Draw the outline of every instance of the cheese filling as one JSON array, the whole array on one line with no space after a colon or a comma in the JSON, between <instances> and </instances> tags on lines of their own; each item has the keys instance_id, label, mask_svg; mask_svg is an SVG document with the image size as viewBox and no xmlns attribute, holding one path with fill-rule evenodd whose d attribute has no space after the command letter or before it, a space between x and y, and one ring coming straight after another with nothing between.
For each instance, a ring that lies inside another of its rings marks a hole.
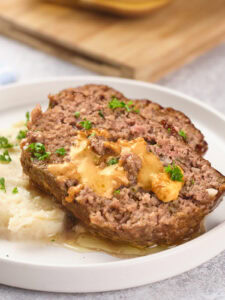
<instances>
[{"instance_id":1,"label":"cheese filling","mask_svg":"<svg viewBox=\"0 0 225 300\"><path fill-rule=\"evenodd\" d=\"M120 160L115 164L106 166L102 168L99 162L102 159L106 161L107 157L101 157L98 155L91 149L90 140L86 132L80 132L77 137L76 144L71 147L70 154L70 161L59 164L53 164L48 166L49 172L56 176L59 181L64 181L70 179L79 181L79 185L69 188L68 195L66 199L67 202L72 202L76 194L85 186L91 188L94 192L100 196L108 198L112 197L114 191L123 186L128 186L129 184L128 175ZM119 140L115 142L106 141L104 146L112 150L118 156L129 153L137 155L141 161L142 165L139 171L137 179L137 185L145 190L154 192L157 198L164 202L176 200L183 185L183 182L171 180L169 175L165 172L163 164L156 155L147 150L147 144L143 138L138 138L130 141L124 140ZM108 136L106 131L92 130L92 134Z\"/></svg>"}]
</instances>

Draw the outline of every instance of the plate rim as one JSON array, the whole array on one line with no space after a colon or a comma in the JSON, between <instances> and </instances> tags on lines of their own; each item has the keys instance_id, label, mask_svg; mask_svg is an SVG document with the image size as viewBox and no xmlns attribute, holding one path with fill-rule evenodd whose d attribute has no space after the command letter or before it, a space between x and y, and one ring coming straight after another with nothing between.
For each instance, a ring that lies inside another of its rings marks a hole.
<instances>
[{"instance_id":1,"label":"plate rim","mask_svg":"<svg viewBox=\"0 0 225 300\"><path fill-rule=\"evenodd\" d=\"M124 78L108 76L88 75L77 75L73 76L58 76L56 77L52 76L45 78L28 80L20 82L10 83L9 84L0 86L0 92L6 90L14 88L27 86L28 87L34 85L65 81L88 80L86 81L96 80L114 82L122 82L127 83L131 85L136 84L140 86L149 87L154 90L158 91L162 91L185 99L185 101L191 102L210 112L214 114L218 117L223 121L225 121L225 115L217 110L207 103L205 103L197 99L196 97L188 95L183 92L175 90L175 89L163 86L159 84L150 82L146 82L139 80Z\"/></svg>"}]
</instances>

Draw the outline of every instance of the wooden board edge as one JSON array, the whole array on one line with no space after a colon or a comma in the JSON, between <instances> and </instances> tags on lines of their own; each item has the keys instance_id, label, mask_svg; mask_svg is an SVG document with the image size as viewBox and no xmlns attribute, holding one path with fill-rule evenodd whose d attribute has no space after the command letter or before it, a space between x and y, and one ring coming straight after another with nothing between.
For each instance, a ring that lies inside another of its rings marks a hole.
<instances>
[{"instance_id":1,"label":"wooden board edge","mask_svg":"<svg viewBox=\"0 0 225 300\"><path fill-rule=\"evenodd\" d=\"M42 37L38 36L33 32L31 32L13 23L2 17L0 17L0 32L4 35L8 37L28 45L36 49L43 51L48 54L53 55L59 58L70 62L74 64L88 69L89 70L105 75L115 76L127 78L134 78L134 70L130 67L125 65L119 64L105 60L84 53L78 49L68 49L65 45L65 47L56 42L49 40L48 37Z\"/></svg>"}]
</instances>

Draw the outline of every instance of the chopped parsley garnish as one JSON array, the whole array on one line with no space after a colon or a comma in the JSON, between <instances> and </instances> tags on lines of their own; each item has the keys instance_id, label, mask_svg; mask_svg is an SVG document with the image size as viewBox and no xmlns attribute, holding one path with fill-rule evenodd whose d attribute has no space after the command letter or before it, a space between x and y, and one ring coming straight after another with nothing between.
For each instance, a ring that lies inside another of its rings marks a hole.
<instances>
[{"instance_id":1,"label":"chopped parsley garnish","mask_svg":"<svg viewBox=\"0 0 225 300\"><path fill-rule=\"evenodd\" d=\"M125 107L125 103L124 102L119 100L115 97L112 97L112 98L108 105L109 105L109 108L113 109L113 110L117 108L123 108Z\"/></svg>"},{"instance_id":2,"label":"chopped parsley garnish","mask_svg":"<svg viewBox=\"0 0 225 300\"><path fill-rule=\"evenodd\" d=\"M112 97L112 98L108 105L109 107L110 108L114 110L114 109L119 108L124 108L127 112L131 112L132 111L138 113L139 113L140 110L134 107L132 107L133 105L133 101L129 101L128 103L123 102L125 101L120 101L118 98L114 97Z\"/></svg>"},{"instance_id":3,"label":"chopped parsley garnish","mask_svg":"<svg viewBox=\"0 0 225 300\"><path fill-rule=\"evenodd\" d=\"M0 138L0 148L5 148L3 149L11 148L14 146L8 142L8 139L2 136Z\"/></svg>"},{"instance_id":4,"label":"chopped parsley garnish","mask_svg":"<svg viewBox=\"0 0 225 300\"><path fill-rule=\"evenodd\" d=\"M133 112L134 112L138 114L139 112L140 114L140 109L135 109L134 107Z\"/></svg>"},{"instance_id":5,"label":"chopped parsley garnish","mask_svg":"<svg viewBox=\"0 0 225 300\"><path fill-rule=\"evenodd\" d=\"M134 102L130 101L126 104L125 103L125 108L129 113L132 109L133 111L133 108L129 107L133 105L133 103Z\"/></svg>"},{"instance_id":6,"label":"chopped parsley garnish","mask_svg":"<svg viewBox=\"0 0 225 300\"><path fill-rule=\"evenodd\" d=\"M120 190L118 189L114 191L114 194L120 194Z\"/></svg>"},{"instance_id":7,"label":"chopped parsley garnish","mask_svg":"<svg viewBox=\"0 0 225 300\"><path fill-rule=\"evenodd\" d=\"M27 132L27 130L20 130L17 136L18 141L19 140L23 140L22 139L26 138Z\"/></svg>"},{"instance_id":8,"label":"chopped parsley garnish","mask_svg":"<svg viewBox=\"0 0 225 300\"><path fill-rule=\"evenodd\" d=\"M165 172L167 172L170 176L171 180L176 181L181 181L179 182L183 181L183 175L180 168L174 164L173 165L169 165L166 167L165 168Z\"/></svg>"},{"instance_id":9,"label":"chopped parsley garnish","mask_svg":"<svg viewBox=\"0 0 225 300\"><path fill-rule=\"evenodd\" d=\"M79 113L78 111L74 113L75 118L79 118L80 116L80 111Z\"/></svg>"},{"instance_id":10,"label":"chopped parsley garnish","mask_svg":"<svg viewBox=\"0 0 225 300\"><path fill-rule=\"evenodd\" d=\"M132 187L131 189L133 193L136 193L138 190L138 188L136 187Z\"/></svg>"},{"instance_id":11,"label":"chopped parsley garnish","mask_svg":"<svg viewBox=\"0 0 225 300\"><path fill-rule=\"evenodd\" d=\"M100 110L98 113L101 118L102 116L103 120L105 118L103 112Z\"/></svg>"},{"instance_id":12,"label":"chopped parsley garnish","mask_svg":"<svg viewBox=\"0 0 225 300\"><path fill-rule=\"evenodd\" d=\"M196 184L195 183L194 179L192 179L191 182L192 185Z\"/></svg>"},{"instance_id":13,"label":"chopped parsley garnish","mask_svg":"<svg viewBox=\"0 0 225 300\"><path fill-rule=\"evenodd\" d=\"M28 112L27 111L25 115L26 119L26 126L27 124L30 120L30 113Z\"/></svg>"},{"instance_id":14,"label":"chopped parsley garnish","mask_svg":"<svg viewBox=\"0 0 225 300\"><path fill-rule=\"evenodd\" d=\"M56 150L55 153L60 155L63 156L67 153L66 152L65 148L60 148Z\"/></svg>"},{"instance_id":15,"label":"chopped parsley garnish","mask_svg":"<svg viewBox=\"0 0 225 300\"><path fill-rule=\"evenodd\" d=\"M96 136L96 133L94 132L92 133L90 133L92 134L87 137L90 138Z\"/></svg>"},{"instance_id":16,"label":"chopped parsley garnish","mask_svg":"<svg viewBox=\"0 0 225 300\"><path fill-rule=\"evenodd\" d=\"M32 153L33 158L37 158L39 160L43 160L48 159L51 154L51 152L46 152L46 150L45 146L41 143L33 143L29 145L27 149Z\"/></svg>"},{"instance_id":17,"label":"chopped parsley garnish","mask_svg":"<svg viewBox=\"0 0 225 300\"><path fill-rule=\"evenodd\" d=\"M6 192L5 184L5 180L2 176L2 178L0 178L0 190L4 190L2 191Z\"/></svg>"},{"instance_id":18,"label":"chopped parsley garnish","mask_svg":"<svg viewBox=\"0 0 225 300\"><path fill-rule=\"evenodd\" d=\"M188 139L187 138L187 134L182 130L181 130L178 132L181 137L183 137L184 140Z\"/></svg>"},{"instance_id":19,"label":"chopped parsley garnish","mask_svg":"<svg viewBox=\"0 0 225 300\"><path fill-rule=\"evenodd\" d=\"M55 239L52 239L51 242L55 242Z\"/></svg>"},{"instance_id":20,"label":"chopped parsley garnish","mask_svg":"<svg viewBox=\"0 0 225 300\"><path fill-rule=\"evenodd\" d=\"M92 122L87 120L86 117L84 120L79 123L85 130L90 130L92 127Z\"/></svg>"},{"instance_id":21,"label":"chopped parsley garnish","mask_svg":"<svg viewBox=\"0 0 225 300\"><path fill-rule=\"evenodd\" d=\"M119 160L117 158L113 157L109 160L108 160L107 164L109 165L113 165L118 163Z\"/></svg>"},{"instance_id":22,"label":"chopped parsley garnish","mask_svg":"<svg viewBox=\"0 0 225 300\"><path fill-rule=\"evenodd\" d=\"M170 134L172 130L171 128L170 128L167 129Z\"/></svg>"},{"instance_id":23,"label":"chopped parsley garnish","mask_svg":"<svg viewBox=\"0 0 225 300\"><path fill-rule=\"evenodd\" d=\"M8 152L8 150L6 150L2 153L4 154L0 154L0 162L9 163L12 161L10 156Z\"/></svg>"},{"instance_id":24,"label":"chopped parsley garnish","mask_svg":"<svg viewBox=\"0 0 225 300\"><path fill-rule=\"evenodd\" d=\"M17 194L18 192L18 188L16 187L14 188L13 188L12 192L13 194Z\"/></svg>"}]
</instances>

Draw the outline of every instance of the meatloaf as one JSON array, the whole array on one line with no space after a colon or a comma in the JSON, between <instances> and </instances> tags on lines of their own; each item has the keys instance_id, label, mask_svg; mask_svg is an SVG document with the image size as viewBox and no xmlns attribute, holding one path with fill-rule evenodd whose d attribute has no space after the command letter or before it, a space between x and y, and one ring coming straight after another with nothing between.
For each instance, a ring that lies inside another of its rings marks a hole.
<instances>
[{"instance_id":1,"label":"meatloaf","mask_svg":"<svg viewBox=\"0 0 225 300\"><path fill-rule=\"evenodd\" d=\"M56 95L50 96L49 108L43 113L39 105L33 110L28 127L27 137L21 143L22 152L21 161L24 171L39 188L53 196L78 218L91 232L112 240L123 241L144 246L154 244L173 244L189 237L198 230L202 220L219 202L225 190L225 178L217 171L177 134L167 128L164 123L158 122L144 115L146 104L138 102L131 102L125 98L118 92L106 87L94 87L95 93L91 92L93 86L65 90Z\"/></svg>"},{"instance_id":2,"label":"meatloaf","mask_svg":"<svg viewBox=\"0 0 225 300\"><path fill-rule=\"evenodd\" d=\"M141 114L143 118L149 118L153 120L161 123L168 130L181 136L184 142L188 143L194 150L200 154L204 154L207 150L208 146L205 140L203 135L194 125L191 121L185 114L170 107L165 108L156 103L149 100L134 100L134 102L138 107ZM102 99L109 99L113 96L116 96L119 100L124 101L129 101L123 94L108 86L100 85L89 84L89 85L82 86L72 90L74 91L76 90L83 93L87 96L92 94L95 98ZM66 92L68 95L68 90ZM63 90L62 94L65 92Z\"/></svg>"}]
</instances>

